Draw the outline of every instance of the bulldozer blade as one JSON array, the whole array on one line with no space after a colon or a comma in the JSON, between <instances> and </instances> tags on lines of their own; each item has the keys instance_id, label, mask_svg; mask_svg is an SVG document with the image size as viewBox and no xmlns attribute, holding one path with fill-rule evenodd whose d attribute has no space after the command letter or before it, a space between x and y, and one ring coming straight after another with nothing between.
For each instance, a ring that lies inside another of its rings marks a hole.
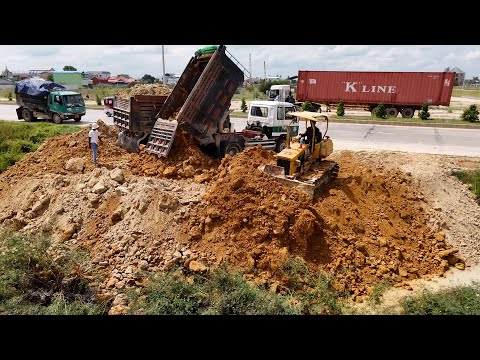
<instances>
[{"instance_id":1,"label":"bulldozer blade","mask_svg":"<svg viewBox=\"0 0 480 360\"><path fill-rule=\"evenodd\" d=\"M139 151L139 146L142 141L149 135L147 134L141 136L133 137L129 136L124 132L126 131L123 131L118 134L118 142L120 147L127 150L131 152L138 153Z\"/></svg>"},{"instance_id":2,"label":"bulldozer blade","mask_svg":"<svg viewBox=\"0 0 480 360\"><path fill-rule=\"evenodd\" d=\"M264 172L271 175L278 176L285 176L285 169L282 167L275 165L273 165L267 164L263 169Z\"/></svg>"},{"instance_id":3,"label":"bulldozer blade","mask_svg":"<svg viewBox=\"0 0 480 360\"><path fill-rule=\"evenodd\" d=\"M261 165L258 169L272 176L280 182L288 186L299 190L308 194L313 199L317 198L322 192L327 184L338 176L339 168L338 163L329 161L322 161L320 165L310 171L310 178L303 176L298 179L291 179L286 177L284 173L284 169L275 165ZM275 168L280 168L283 172L279 174L280 170Z\"/></svg>"}]
</instances>

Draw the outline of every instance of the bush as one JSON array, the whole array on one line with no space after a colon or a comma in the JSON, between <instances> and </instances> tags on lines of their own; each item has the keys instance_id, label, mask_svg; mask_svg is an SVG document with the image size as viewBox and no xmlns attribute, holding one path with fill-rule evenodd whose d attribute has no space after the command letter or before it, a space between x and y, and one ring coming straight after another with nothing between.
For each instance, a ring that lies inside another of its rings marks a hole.
<instances>
[{"instance_id":1,"label":"bush","mask_svg":"<svg viewBox=\"0 0 480 360\"><path fill-rule=\"evenodd\" d=\"M461 116L462 120L466 121L473 122L479 121L479 112L475 104L471 104L469 108L465 109L462 115Z\"/></svg>"},{"instance_id":2,"label":"bush","mask_svg":"<svg viewBox=\"0 0 480 360\"><path fill-rule=\"evenodd\" d=\"M96 95L96 104L98 105L102 105L102 99L98 93Z\"/></svg>"},{"instance_id":3,"label":"bush","mask_svg":"<svg viewBox=\"0 0 480 360\"><path fill-rule=\"evenodd\" d=\"M101 314L106 313L106 307L96 302L95 292L89 288L81 273L79 264L83 254L62 251L63 255L58 256L54 259L51 253L51 242L48 238L36 237L24 237L0 232L0 313L9 314Z\"/></svg>"},{"instance_id":4,"label":"bush","mask_svg":"<svg viewBox=\"0 0 480 360\"><path fill-rule=\"evenodd\" d=\"M428 103L424 103L420 112L419 113L419 117L423 120L427 120L430 116L429 110Z\"/></svg>"},{"instance_id":5,"label":"bush","mask_svg":"<svg viewBox=\"0 0 480 360\"><path fill-rule=\"evenodd\" d=\"M254 90L253 93L253 99L255 99L259 98L259 92L256 90Z\"/></svg>"},{"instance_id":6,"label":"bush","mask_svg":"<svg viewBox=\"0 0 480 360\"><path fill-rule=\"evenodd\" d=\"M241 106L241 108L242 112L246 112L247 108L247 106L246 101L244 96L242 99Z\"/></svg>"},{"instance_id":7,"label":"bush","mask_svg":"<svg viewBox=\"0 0 480 360\"><path fill-rule=\"evenodd\" d=\"M380 103L376 108L374 112L374 115L376 118L385 119L387 118L387 114L386 109L383 103Z\"/></svg>"},{"instance_id":8,"label":"bush","mask_svg":"<svg viewBox=\"0 0 480 360\"><path fill-rule=\"evenodd\" d=\"M159 273L139 294L132 292L132 305L129 311L133 314L189 315L199 314L222 315L242 315L269 314L273 315L284 314L298 314L299 310L291 306L279 295L252 286L244 280L241 273L220 268L212 271L207 276L195 275L189 275L193 283L189 284L184 276L178 273Z\"/></svg>"},{"instance_id":9,"label":"bush","mask_svg":"<svg viewBox=\"0 0 480 360\"><path fill-rule=\"evenodd\" d=\"M12 90L9 90L7 93L7 97L9 101L13 101L13 95Z\"/></svg>"},{"instance_id":10,"label":"bush","mask_svg":"<svg viewBox=\"0 0 480 360\"><path fill-rule=\"evenodd\" d=\"M458 179L464 183L470 184L472 192L480 199L480 168L479 170L463 171L454 172L454 174Z\"/></svg>"},{"instance_id":11,"label":"bush","mask_svg":"<svg viewBox=\"0 0 480 360\"><path fill-rule=\"evenodd\" d=\"M302 105L302 111L314 111L315 109L314 110L314 105L310 102L309 101L305 101Z\"/></svg>"},{"instance_id":12,"label":"bush","mask_svg":"<svg viewBox=\"0 0 480 360\"><path fill-rule=\"evenodd\" d=\"M406 315L480 315L480 284L476 283L470 286L461 286L441 291L434 293L430 291L425 291L419 296L409 297L400 302L403 310L402 313Z\"/></svg>"},{"instance_id":13,"label":"bush","mask_svg":"<svg viewBox=\"0 0 480 360\"><path fill-rule=\"evenodd\" d=\"M339 104L337 108L336 112L338 116L344 116L345 114L345 106L343 101L342 99L339 103Z\"/></svg>"}]
</instances>

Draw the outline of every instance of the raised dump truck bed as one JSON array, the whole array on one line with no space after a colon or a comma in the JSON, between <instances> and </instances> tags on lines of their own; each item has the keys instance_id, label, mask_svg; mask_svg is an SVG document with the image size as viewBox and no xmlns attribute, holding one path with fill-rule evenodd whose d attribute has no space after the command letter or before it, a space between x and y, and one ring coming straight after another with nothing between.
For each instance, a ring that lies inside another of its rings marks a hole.
<instances>
[{"instance_id":1,"label":"raised dump truck bed","mask_svg":"<svg viewBox=\"0 0 480 360\"><path fill-rule=\"evenodd\" d=\"M115 96L113 104L113 118L114 124L125 130L135 133L138 132L150 132L154 125L156 115L167 99L167 96L145 95L136 95L126 99Z\"/></svg>"}]
</instances>

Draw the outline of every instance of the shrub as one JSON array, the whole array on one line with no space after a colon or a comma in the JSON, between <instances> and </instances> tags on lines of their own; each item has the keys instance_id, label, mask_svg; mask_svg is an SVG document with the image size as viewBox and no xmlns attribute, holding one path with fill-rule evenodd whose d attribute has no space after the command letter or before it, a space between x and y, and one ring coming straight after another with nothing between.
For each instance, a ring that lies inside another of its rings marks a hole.
<instances>
[{"instance_id":1,"label":"shrub","mask_svg":"<svg viewBox=\"0 0 480 360\"><path fill-rule=\"evenodd\" d=\"M387 118L387 114L386 109L383 103L380 103L376 108L374 112L374 115L376 118L385 119Z\"/></svg>"},{"instance_id":2,"label":"shrub","mask_svg":"<svg viewBox=\"0 0 480 360\"><path fill-rule=\"evenodd\" d=\"M97 105L102 105L102 99L98 93L96 95L96 101Z\"/></svg>"},{"instance_id":3,"label":"shrub","mask_svg":"<svg viewBox=\"0 0 480 360\"><path fill-rule=\"evenodd\" d=\"M255 99L259 98L259 92L256 90L254 90L253 93L253 99Z\"/></svg>"},{"instance_id":4,"label":"shrub","mask_svg":"<svg viewBox=\"0 0 480 360\"><path fill-rule=\"evenodd\" d=\"M478 121L479 119L479 112L475 104L471 104L469 108L465 109L462 115L461 116L462 120L472 122Z\"/></svg>"},{"instance_id":5,"label":"shrub","mask_svg":"<svg viewBox=\"0 0 480 360\"><path fill-rule=\"evenodd\" d=\"M7 93L7 97L9 101L13 101L13 95L12 90L9 90Z\"/></svg>"},{"instance_id":6,"label":"shrub","mask_svg":"<svg viewBox=\"0 0 480 360\"><path fill-rule=\"evenodd\" d=\"M193 283L189 284L181 273L160 273L138 294L132 292L132 304L130 312L136 314L188 315L198 314L227 315L241 314L245 315L264 314L295 314L299 311L288 304L280 295L254 287L244 280L241 273L220 268L212 271L204 276L194 274L189 276Z\"/></svg>"},{"instance_id":7,"label":"shrub","mask_svg":"<svg viewBox=\"0 0 480 360\"><path fill-rule=\"evenodd\" d=\"M470 286L462 286L440 291L435 293L426 290L421 295L404 299L401 303L403 314L410 315L480 315L480 284L476 283Z\"/></svg>"},{"instance_id":8,"label":"shrub","mask_svg":"<svg viewBox=\"0 0 480 360\"><path fill-rule=\"evenodd\" d=\"M245 97L243 97L241 103L241 108L242 112L246 112L247 108L247 106L246 102Z\"/></svg>"},{"instance_id":9,"label":"shrub","mask_svg":"<svg viewBox=\"0 0 480 360\"><path fill-rule=\"evenodd\" d=\"M314 111L314 106L311 102L307 101L305 101L302 105L302 111Z\"/></svg>"},{"instance_id":10,"label":"shrub","mask_svg":"<svg viewBox=\"0 0 480 360\"><path fill-rule=\"evenodd\" d=\"M424 103L420 112L419 113L419 117L423 120L427 120L430 116L429 110L428 103Z\"/></svg>"},{"instance_id":11,"label":"shrub","mask_svg":"<svg viewBox=\"0 0 480 360\"><path fill-rule=\"evenodd\" d=\"M342 99L339 103L339 104L337 108L336 112L338 116L344 116L345 114L345 106L343 101Z\"/></svg>"}]
</instances>

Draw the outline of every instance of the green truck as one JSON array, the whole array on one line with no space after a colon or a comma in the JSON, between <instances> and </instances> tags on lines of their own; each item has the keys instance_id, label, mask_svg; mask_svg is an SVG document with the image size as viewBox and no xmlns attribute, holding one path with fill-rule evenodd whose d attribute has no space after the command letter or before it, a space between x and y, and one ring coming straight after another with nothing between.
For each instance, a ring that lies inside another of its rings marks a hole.
<instances>
[{"instance_id":1,"label":"green truck","mask_svg":"<svg viewBox=\"0 0 480 360\"><path fill-rule=\"evenodd\" d=\"M72 119L76 122L79 122L86 112L85 104L81 94L76 92L66 91L64 86L51 82L35 79L28 79L15 83L16 100L18 107L16 110L17 116L19 120L32 121L38 119L43 119L50 120L57 124L61 123L67 119Z\"/></svg>"}]
</instances>

